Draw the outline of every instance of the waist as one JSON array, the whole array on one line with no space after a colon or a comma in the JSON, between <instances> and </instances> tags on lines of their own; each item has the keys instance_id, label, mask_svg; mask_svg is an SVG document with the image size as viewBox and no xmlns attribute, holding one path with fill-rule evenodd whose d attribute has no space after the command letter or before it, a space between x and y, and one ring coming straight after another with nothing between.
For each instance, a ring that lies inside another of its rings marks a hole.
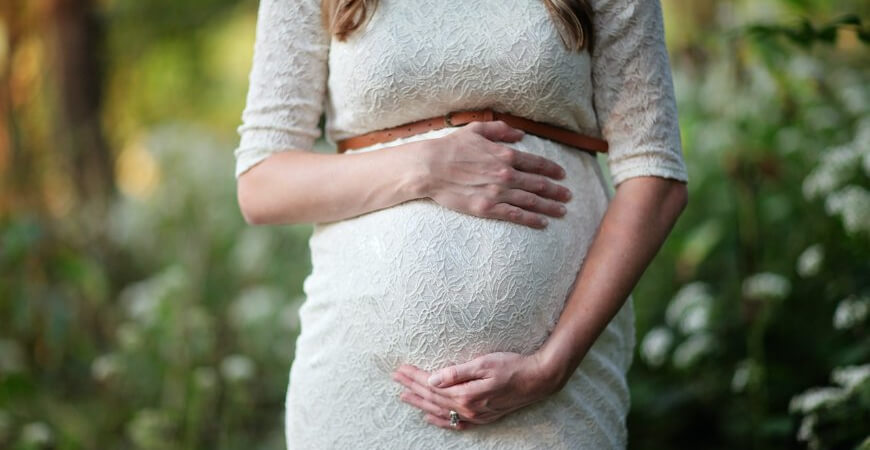
<instances>
[{"instance_id":1,"label":"waist","mask_svg":"<svg viewBox=\"0 0 870 450\"><path fill-rule=\"evenodd\" d=\"M608 143L602 139L582 134L565 128L486 108L487 109L454 111L441 116L432 117L343 139L337 142L338 152L342 153L346 151L370 146L416 135L430 131L451 127L458 127L476 121L489 121L500 120L513 127L534 135L579 149L593 155L597 152L608 152Z\"/></svg>"}]
</instances>

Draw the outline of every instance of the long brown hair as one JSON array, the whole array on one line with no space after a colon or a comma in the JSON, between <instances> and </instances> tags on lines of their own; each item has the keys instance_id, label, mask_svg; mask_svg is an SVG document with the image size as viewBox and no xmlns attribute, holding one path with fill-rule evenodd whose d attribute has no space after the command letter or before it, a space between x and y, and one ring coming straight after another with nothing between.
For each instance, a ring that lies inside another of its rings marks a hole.
<instances>
[{"instance_id":1,"label":"long brown hair","mask_svg":"<svg viewBox=\"0 0 870 450\"><path fill-rule=\"evenodd\" d=\"M591 52L593 44L592 21L592 10L586 0L542 0L556 25L563 43L568 50L575 51L580 51L586 48ZM340 41L344 41L349 34L360 26L367 19L377 6L377 0L322 0L322 14L323 24L326 30Z\"/></svg>"}]
</instances>

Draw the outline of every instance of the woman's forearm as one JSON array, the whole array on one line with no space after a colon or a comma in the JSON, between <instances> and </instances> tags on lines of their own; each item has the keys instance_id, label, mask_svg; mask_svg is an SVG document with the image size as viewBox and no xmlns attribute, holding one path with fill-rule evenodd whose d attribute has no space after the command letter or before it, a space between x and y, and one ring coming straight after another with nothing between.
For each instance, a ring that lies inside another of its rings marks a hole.
<instances>
[{"instance_id":1,"label":"woman's forearm","mask_svg":"<svg viewBox=\"0 0 870 450\"><path fill-rule=\"evenodd\" d=\"M237 193L240 209L246 221L251 224L280 224L326 222L341 220L388 207L420 197L422 178L419 171L420 164L415 151L420 142L411 142L377 151L343 154L327 154L293 150L275 153L240 176L238 180Z\"/></svg>"},{"instance_id":2,"label":"woman's forearm","mask_svg":"<svg viewBox=\"0 0 870 450\"><path fill-rule=\"evenodd\" d=\"M637 177L626 180L619 186L604 216L558 322L547 341L537 353L541 361L562 388L595 341L618 311L667 236L687 202L686 184L658 177Z\"/></svg>"}]
</instances>

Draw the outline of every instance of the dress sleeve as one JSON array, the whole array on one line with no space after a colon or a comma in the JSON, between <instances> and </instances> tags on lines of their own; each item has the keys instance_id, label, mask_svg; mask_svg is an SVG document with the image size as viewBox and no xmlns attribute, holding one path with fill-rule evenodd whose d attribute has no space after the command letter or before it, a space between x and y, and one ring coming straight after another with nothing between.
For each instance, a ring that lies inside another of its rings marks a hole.
<instances>
[{"instance_id":1,"label":"dress sleeve","mask_svg":"<svg viewBox=\"0 0 870 450\"><path fill-rule=\"evenodd\" d=\"M233 151L236 161L235 178L276 152L292 150L299 151L311 151L315 140L322 134L318 125L324 107L330 38L320 21L320 0L261 0L259 4L252 66L249 76L249 85L245 107L242 114L242 124L237 128L240 138L239 146Z\"/></svg>"},{"instance_id":2,"label":"dress sleeve","mask_svg":"<svg viewBox=\"0 0 870 450\"><path fill-rule=\"evenodd\" d=\"M609 142L608 166L615 187L628 178L642 176L656 176L688 182L688 175L683 157L672 77L667 50L665 46L662 14L660 0L592 0L594 43L591 61L595 109L602 136Z\"/></svg>"}]
</instances>

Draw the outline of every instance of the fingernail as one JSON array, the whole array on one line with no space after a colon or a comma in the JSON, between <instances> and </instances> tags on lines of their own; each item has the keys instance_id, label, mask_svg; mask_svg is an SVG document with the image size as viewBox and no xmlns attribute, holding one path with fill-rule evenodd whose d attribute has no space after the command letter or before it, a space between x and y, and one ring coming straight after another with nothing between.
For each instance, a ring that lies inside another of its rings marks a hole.
<instances>
[{"instance_id":1,"label":"fingernail","mask_svg":"<svg viewBox=\"0 0 870 450\"><path fill-rule=\"evenodd\" d=\"M430 385L438 387L441 383L442 382L442 378L439 374L435 374L430 377L428 381Z\"/></svg>"},{"instance_id":2,"label":"fingernail","mask_svg":"<svg viewBox=\"0 0 870 450\"><path fill-rule=\"evenodd\" d=\"M566 190L566 199L570 199L569 200L572 198L572 192L570 190Z\"/></svg>"},{"instance_id":3,"label":"fingernail","mask_svg":"<svg viewBox=\"0 0 870 450\"><path fill-rule=\"evenodd\" d=\"M547 218L541 218L540 223L542 224L540 225L546 226L548 223L549 222Z\"/></svg>"},{"instance_id":4,"label":"fingernail","mask_svg":"<svg viewBox=\"0 0 870 450\"><path fill-rule=\"evenodd\" d=\"M558 205L559 209L559 212L562 214L566 213L566 209L565 206L561 205Z\"/></svg>"}]
</instances>

